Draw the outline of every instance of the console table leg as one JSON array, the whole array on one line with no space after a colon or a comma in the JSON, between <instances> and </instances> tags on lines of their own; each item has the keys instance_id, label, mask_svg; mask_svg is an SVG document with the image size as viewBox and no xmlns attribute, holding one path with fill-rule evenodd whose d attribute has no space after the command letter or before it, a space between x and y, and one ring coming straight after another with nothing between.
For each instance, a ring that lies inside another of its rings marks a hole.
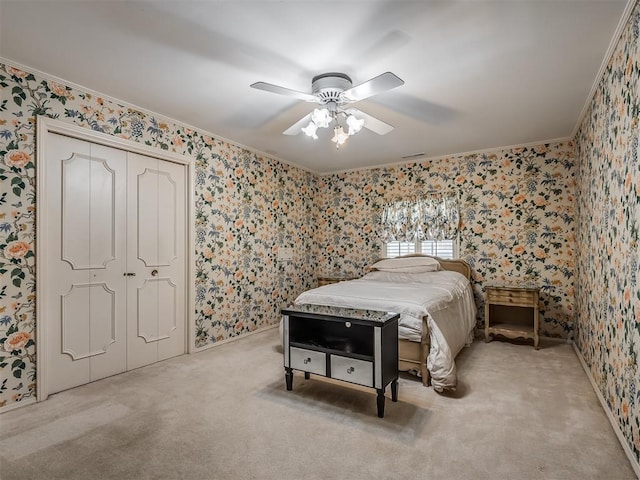
<instances>
[{"instance_id":1,"label":"console table leg","mask_svg":"<svg viewBox=\"0 0 640 480\"><path fill-rule=\"evenodd\" d=\"M398 379L396 379L391 382L391 386L392 400L393 402L397 402L398 396Z\"/></svg>"},{"instance_id":2,"label":"console table leg","mask_svg":"<svg viewBox=\"0 0 640 480\"><path fill-rule=\"evenodd\" d=\"M377 391L377 413L379 418L383 418L384 416L384 411L385 401L384 390L382 389L376 389Z\"/></svg>"},{"instance_id":3,"label":"console table leg","mask_svg":"<svg viewBox=\"0 0 640 480\"><path fill-rule=\"evenodd\" d=\"M290 368L285 367L285 374L286 388L288 391L292 390L293 378L293 370Z\"/></svg>"}]
</instances>

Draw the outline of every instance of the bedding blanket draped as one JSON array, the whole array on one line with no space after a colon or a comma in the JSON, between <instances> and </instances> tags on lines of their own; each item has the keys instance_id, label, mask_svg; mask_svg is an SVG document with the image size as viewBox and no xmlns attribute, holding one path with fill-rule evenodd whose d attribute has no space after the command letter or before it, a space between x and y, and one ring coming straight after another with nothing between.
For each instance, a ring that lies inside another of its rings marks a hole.
<instances>
[{"instance_id":1,"label":"bedding blanket draped","mask_svg":"<svg viewBox=\"0 0 640 480\"><path fill-rule=\"evenodd\" d=\"M468 345L473 339L476 309L469 280L457 272L443 271L416 273L401 273L376 271L367 274L360 279L327 285L304 292L295 300L295 304L313 304L366 309L397 312L401 314L399 325L399 338L420 342L424 317L428 327L430 338L430 350L427 360L427 367L430 373L433 387L437 390L454 389L457 383L456 369L454 359L463 346Z\"/></svg>"}]
</instances>

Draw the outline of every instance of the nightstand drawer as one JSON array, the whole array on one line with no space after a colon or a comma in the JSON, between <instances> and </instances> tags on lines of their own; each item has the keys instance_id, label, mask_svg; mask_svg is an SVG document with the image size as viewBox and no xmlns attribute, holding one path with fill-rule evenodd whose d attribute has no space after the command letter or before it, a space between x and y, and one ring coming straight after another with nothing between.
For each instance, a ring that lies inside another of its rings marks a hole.
<instances>
[{"instance_id":1,"label":"nightstand drawer","mask_svg":"<svg viewBox=\"0 0 640 480\"><path fill-rule=\"evenodd\" d=\"M333 355L331 357L331 378L359 384L364 386L373 387L373 365L371 362L350 358Z\"/></svg>"},{"instance_id":2,"label":"nightstand drawer","mask_svg":"<svg viewBox=\"0 0 640 480\"><path fill-rule=\"evenodd\" d=\"M326 355L325 353L312 350L308 350L295 347L290 347L290 367L296 369L303 371L320 375L326 376Z\"/></svg>"},{"instance_id":3,"label":"nightstand drawer","mask_svg":"<svg viewBox=\"0 0 640 480\"><path fill-rule=\"evenodd\" d=\"M487 289L486 296L488 302L495 304L518 305L523 305L530 306L534 304L536 300L537 292L535 291L519 290L503 290Z\"/></svg>"}]
</instances>

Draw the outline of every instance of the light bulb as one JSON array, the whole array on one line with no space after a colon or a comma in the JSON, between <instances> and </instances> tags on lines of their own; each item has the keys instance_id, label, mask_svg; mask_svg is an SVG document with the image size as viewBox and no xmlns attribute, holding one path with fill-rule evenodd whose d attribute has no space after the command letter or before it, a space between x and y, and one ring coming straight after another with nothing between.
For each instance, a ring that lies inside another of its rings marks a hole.
<instances>
[{"instance_id":1,"label":"light bulb","mask_svg":"<svg viewBox=\"0 0 640 480\"><path fill-rule=\"evenodd\" d=\"M314 123L320 128L327 128L332 120L330 113L327 109L323 108L324 109L314 109L311 118Z\"/></svg>"},{"instance_id":2,"label":"light bulb","mask_svg":"<svg viewBox=\"0 0 640 480\"><path fill-rule=\"evenodd\" d=\"M346 117L346 122L349 128L348 133L348 135L353 135L361 130L364 124L365 120L363 119L359 119L352 115L350 115Z\"/></svg>"},{"instance_id":3,"label":"light bulb","mask_svg":"<svg viewBox=\"0 0 640 480\"><path fill-rule=\"evenodd\" d=\"M334 129L334 136L332 139L333 142L336 143L336 148L339 148L340 145L344 144L348 137L348 134L344 132L342 126L336 126Z\"/></svg>"},{"instance_id":4,"label":"light bulb","mask_svg":"<svg viewBox=\"0 0 640 480\"><path fill-rule=\"evenodd\" d=\"M312 120L308 125L307 127L302 128L302 131L308 136L314 138L312 139L317 139L318 137L316 133L316 131L318 127Z\"/></svg>"}]
</instances>

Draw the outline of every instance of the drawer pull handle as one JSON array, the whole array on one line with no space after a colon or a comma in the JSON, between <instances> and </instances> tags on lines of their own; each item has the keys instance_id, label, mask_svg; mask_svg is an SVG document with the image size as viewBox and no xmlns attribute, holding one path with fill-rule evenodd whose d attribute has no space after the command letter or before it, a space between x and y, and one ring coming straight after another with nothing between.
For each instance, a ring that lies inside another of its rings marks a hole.
<instances>
[{"instance_id":1,"label":"drawer pull handle","mask_svg":"<svg viewBox=\"0 0 640 480\"><path fill-rule=\"evenodd\" d=\"M346 328L350 328L351 326L351 322L347 322L349 321L345 322L345 324Z\"/></svg>"},{"instance_id":2,"label":"drawer pull handle","mask_svg":"<svg viewBox=\"0 0 640 480\"><path fill-rule=\"evenodd\" d=\"M308 358L304 359L304 364L308 364L311 363L311 358Z\"/></svg>"},{"instance_id":3,"label":"drawer pull handle","mask_svg":"<svg viewBox=\"0 0 640 480\"><path fill-rule=\"evenodd\" d=\"M353 373L355 369L353 368L355 367L350 367L347 369L347 373L349 374Z\"/></svg>"}]
</instances>

